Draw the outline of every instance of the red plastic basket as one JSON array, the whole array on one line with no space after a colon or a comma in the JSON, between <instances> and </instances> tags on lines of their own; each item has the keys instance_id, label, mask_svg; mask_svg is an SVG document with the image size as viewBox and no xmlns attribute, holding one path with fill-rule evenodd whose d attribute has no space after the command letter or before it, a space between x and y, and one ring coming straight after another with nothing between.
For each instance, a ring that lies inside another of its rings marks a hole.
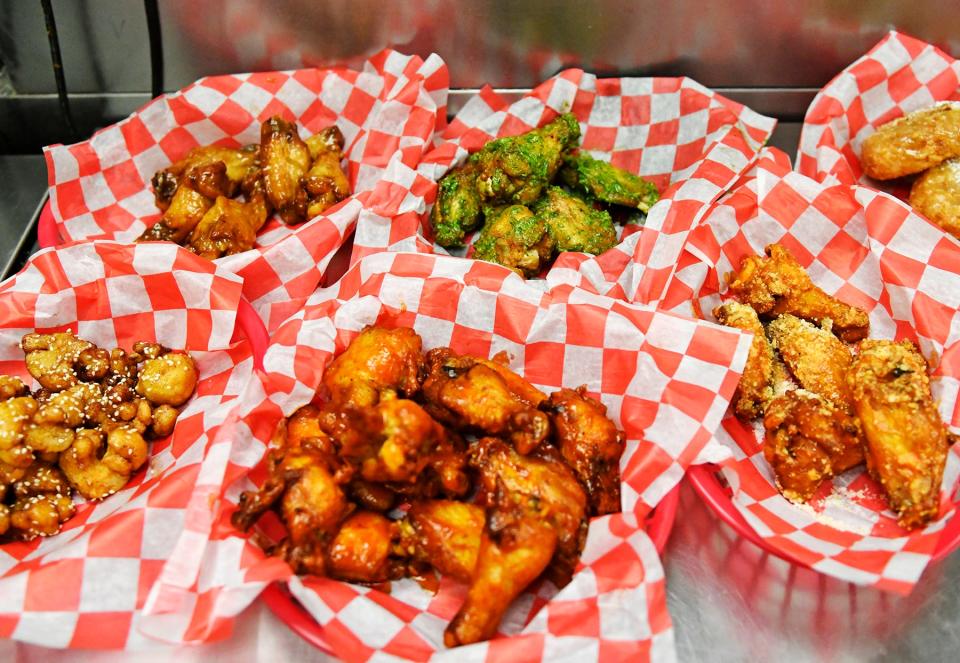
<instances>
[{"instance_id":1,"label":"red plastic basket","mask_svg":"<svg viewBox=\"0 0 960 663\"><path fill-rule=\"evenodd\" d=\"M295 633L307 642L328 654L335 655L323 637L322 628L284 585L275 582L262 593L262 597L268 608ZM679 485L665 497L652 513L647 523L647 531L658 552L662 554L671 534L679 503Z\"/></svg>"},{"instance_id":2,"label":"red plastic basket","mask_svg":"<svg viewBox=\"0 0 960 663\"><path fill-rule=\"evenodd\" d=\"M48 198L42 209L38 220L37 235L37 241L40 248L47 248L55 246L61 243L53 216L49 199Z\"/></svg>"},{"instance_id":3,"label":"red plastic basket","mask_svg":"<svg viewBox=\"0 0 960 663\"><path fill-rule=\"evenodd\" d=\"M720 481L717 475L719 469L714 465L700 465L689 468L687 475L695 490L717 516L735 530L739 535L753 543L770 554L800 566L809 566L787 552L768 545L749 524L733 504L731 490ZM932 557L933 562L942 560L960 546L960 517L952 517L945 526Z\"/></svg>"}]
</instances>

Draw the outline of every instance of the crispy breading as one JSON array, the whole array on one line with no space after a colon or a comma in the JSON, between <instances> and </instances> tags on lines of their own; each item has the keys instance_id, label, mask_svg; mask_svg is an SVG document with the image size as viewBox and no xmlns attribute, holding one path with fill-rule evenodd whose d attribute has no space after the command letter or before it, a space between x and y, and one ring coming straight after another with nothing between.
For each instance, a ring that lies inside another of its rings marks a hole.
<instances>
[{"instance_id":1,"label":"crispy breading","mask_svg":"<svg viewBox=\"0 0 960 663\"><path fill-rule=\"evenodd\" d=\"M909 201L912 206L931 221L960 240L960 159L950 159L926 171L915 180L910 192Z\"/></svg>"},{"instance_id":2,"label":"crispy breading","mask_svg":"<svg viewBox=\"0 0 960 663\"><path fill-rule=\"evenodd\" d=\"M803 388L818 395L845 411L850 409L850 394L846 381L852 358L849 348L833 334L793 315L784 314L768 324L768 333L773 346L777 350L792 374Z\"/></svg>"},{"instance_id":3,"label":"crispy breading","mask_svg":"<svg viewBox=\"0 0 960 663\"><path fill-rule=\"evenodd\" d=\"M953 103L943 103L934 106L918 110L883 125L863 142L860 159L864 172L874 179L889 180L921 172L951 158L960 157L960 105Z\"/></svg>"},{"instance_id":4,"label":"crispy breading","mask_svg":"<svg viewBox=\"0 0 960 663\"><path fill-rule=\"evenodd\" d=\"M734 411L740 419L749 420L761 416L770 400L774 395L774 355L764 329L755 310L750 306L731 301L714 308L713 314L721 324L753 333L753 339L745 367L734 397Z\"/></svg>"}]
</instances>

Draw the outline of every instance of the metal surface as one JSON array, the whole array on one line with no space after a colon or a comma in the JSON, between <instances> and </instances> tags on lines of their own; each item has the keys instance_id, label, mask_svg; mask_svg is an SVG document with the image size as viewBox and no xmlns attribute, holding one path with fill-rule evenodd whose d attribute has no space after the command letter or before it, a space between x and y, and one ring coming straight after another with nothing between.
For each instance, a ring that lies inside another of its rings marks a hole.
<instances>
[{"instance_id":1,"label":"metal surface","mask_svg":"<svg viewBox=\"0 0 960 663\"><path fill-rule=\"evenodd\" d=\"M5 278L19 269L25 259L35 248L35 223L46 197L46 167L43 157L39 155L0 155L0 209L0 278Z\"/></svg>"}]
</instances>

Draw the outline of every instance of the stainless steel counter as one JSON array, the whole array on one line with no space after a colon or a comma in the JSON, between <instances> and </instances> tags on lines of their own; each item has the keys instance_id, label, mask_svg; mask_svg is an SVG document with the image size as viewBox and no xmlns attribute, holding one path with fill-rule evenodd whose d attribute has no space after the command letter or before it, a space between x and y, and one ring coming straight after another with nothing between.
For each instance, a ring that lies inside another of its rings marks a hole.
<instances>
[{"instance_id":1,"label":"stainless steel counter","mask_svg":"<svg viewBox=\"0 0 960 663\"><path fill-rule=\"evenodd\" d=\"M675 628L680 661L785 661L792 663L811 661L957 661L960 657L960 554L928 570L911 596L900 597L839 582L771 557L718 521L688 486L684 485L675 528L665 554L669 606ZM326 659L286 631L286 627L259 605L244 614L231 641L197 649L168 649L137 657L150 661L237 660L236 655L255 661ZM45 191L45 167L41 156L0 157L0 266L18 262L18 250L30 251L35 239L34 221ZM35 661L67 660L68 654L38 647L0 643L0 658ZM781 123L771 142L793 156L799 133L798 123ZM69 654L69 659L100 662L125 660L120 653Z\"/></svg>"}]
</instances>

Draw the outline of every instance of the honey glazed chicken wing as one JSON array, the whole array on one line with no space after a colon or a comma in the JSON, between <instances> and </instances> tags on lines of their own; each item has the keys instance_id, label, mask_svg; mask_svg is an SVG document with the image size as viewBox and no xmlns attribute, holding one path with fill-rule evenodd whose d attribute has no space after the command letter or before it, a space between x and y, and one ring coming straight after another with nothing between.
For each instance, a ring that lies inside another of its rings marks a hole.
<instances>
[{"instance_id":1,"label":"honey glazed chicken wing","mask_svg":"<svg viewBox=\"0 0 960 663\"><path fill-rule=\"evenodd\" d=\"M865 311L840 301L814 285L806 272L786 249L777 243L766 247L767 257L749 256L742 261L740 270L730 276L730 291L741 302L754 308L760 316L769 318L788 313L823 326L828 324L833 332L844 341L851 342L865 338L869 330L869 320Z\"/></svg>"},{"instance_id":2,"label":"honey glazed chicken wing","mask_svg":"<svg viewBox=\"0 0 960 663\"><path fill-rule=\"evenodd\" d=\"M491 638L511 601L545 570L556 585L563 586L569 581L585 540L587 523L587 497L573 472L555 453L543 448L528 456L522 456L500 439L487 437L480 440L471 448L471 464L478 473L480 482L477 503L487 508L487 523L482 535L477 561L465 601L445 632L445 643L450 647Z\"/></svg>"},{"instance_id":3,"label":"honey glazed chicken wing","mask_svg":"<svg viewBox=\"0 0 960 663\"><path fill-rule=\"evenodd\" d=\"M322 381L330 397L331 403L338 406L362 407L375 405L385 393L412 396L420 388L420 372L423 359L421 352L422 342L419 336L410 328L387 329L378 327L366 327L350 344L344 352L334 359L324 374Z\"/></svg>"},{"instance_id":4,"label":"honey glazed chicken wing","mask_svg":"<svg viewBox=\"0 0 960 663\"><path fill-rule=\"evenodd\" d=\"M838 407L849 411L851 407L850 393L846 383L853 356L847 346L831 333L793 315L785 314L772 321L768 327L770 339L792 374L803 388L820 396Z\"/></svg>"},{"instance_id":5,"label":"honey glazed chicken wing","mask_svg":"<svg viewBox=\"0 0 960 663\"><path fill-rule=\"evenodd\" d=\"M551 395L545 409L551 413L556 432L556 441L562 457L574 471L587 491L589 498L591 515L597 516L621 511L619 463L625 446L625 436L606 415L606 407L599 401L586 394L586 387L582 386L575 390L563 389Z\"/></svg>"},{"instance_id":6,"label":"honey glazed chicken wing","mask_svg":"<svg viewBox=\"0 0 960 663\"><path fill-rule=\"evenodd\" d=\"M265 121L261 128L260 156L263 180L268 200L286 224L297 224L306 220L308 201L307 191L301 186L301 181L307 173L311 165L311 157L309 148L299 136L296 125L286 121L277 115Z\"/></svg>"},{"instance_id":7,"label":"honey glazed chicken wing","mask_svg":"<svg viewBox=\"0 0 960 663\"><path fill-rule=\"evenodd\" d=\"M786 498L795 502L805 502L812 497L822 482L863 462L862 439L858 420L849 413L814 394L799 390L791 390L771 401L764 417L765 434L763 452L766 459L774 471L777 486Z\"/></svg>"},{"instance_id":8,"label":"honey glazed chicken wing","mask_svg":"<svg viewBox=\"0 0 960 663\"><path fill-rule=\"evenodd\" d=\"M169 241L181 243L187 239L213 205L216 198L222 196L231 196L237 185L227 177L227 168L221 160L211 163L192 167L181 179L160 221L145 230L137 241Z\"/></svg>"},{"instance_id":9,"label":"honey glazed chicken wing","mask_svg":"<svg viewBox=\"0 0 960 663\"><path fill-rule=\"evenodd\" d=\"M755 310L749 306L735 302L727 302L714 309L713 314L721 324L753 333L753 339L745 367L734 398L734 410L739 419L750 420L761 416L774 395L775 358L763 326L760 321Z\"/></svg>"},{"instance_id":10,"label":"honey glazed chicken wing","mask_svg":"<svg viewBox=\"0 0 960 663\"><path fill-rule=\"evenodd\" d=\"M910 529L923 526L938 515L939 495L949 445L947 430L941 419L932 395L926 361L910 341L866 340L861 343L848 378L855 410L864 431L867 466L870 473L881 485L888 498L891 509L898 514L900 526Z\"/></svg>"},{"instance_id":11,"label":"honey glazed chicken wing","mask_svg":"<svg viewBox=\"0 0 960 663\"><path fill-rule=\"evenodd\" d=\"M883 125L863 142L860 161L865 173L874 179L889 180L921 172L951 158L960 157L960 104L944 103L916 111Z\"/></svg>"},{"instance_id":12,"label":"honey glazed chicken wing","mask_svg":"<svg viewBox=\"0 0 960 663\"><path fill-rule=\"evenodd\" d=\"M267 220L268 212L266 203L262 194L256 194L250 202L242 202L219 196L212 207L206 212L189 237L188 249L200 256L211 260L251 249L256 241L256 234Z\"/></svg>"},{"instance_id":13,"label":"honey glazed chicken wing","mask_svg":"<svg viewBox=\"0 0 960 663\"><path fill-rule=\"evenodd\" d=\"M427 411L441 422L491 435L503 435L509 438L520 453L525 454L537 447L550 433L549 418L513 392L500 373L502 369L492 368L469 356L459 356L448 348L438 348L428 352L425 363L427 377L423 385L423 394Z\"/></svg>"},{"instance_id":14,"label":"honey glazed chicken wing","mask_svg":"<svg viewBox=\"0 0 960 663\"><path fill-rule=\"evenodd\" d=\"M312 161L311 165L303 180L303 186L308 196L307 218L313 218L347 197L350 193L349 182L341 167L343 157L344 137L338 127L331 126L308 138L306 142Z\"/></svg>"}]
</instances>

